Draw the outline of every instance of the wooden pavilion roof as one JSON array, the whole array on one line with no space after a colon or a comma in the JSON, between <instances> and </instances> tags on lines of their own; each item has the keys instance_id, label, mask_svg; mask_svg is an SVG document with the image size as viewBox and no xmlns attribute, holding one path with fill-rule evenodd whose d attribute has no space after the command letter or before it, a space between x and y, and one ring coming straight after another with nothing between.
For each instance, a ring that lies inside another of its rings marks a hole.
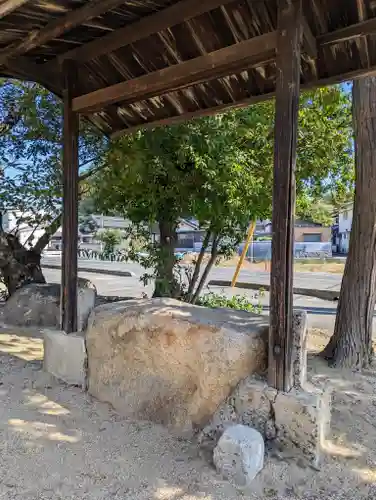
<instances>
[{"instance_id":1,"label":"wooden pavilion roof","mask_svg":"<svg viewBox=\"0 0 376 500\"><path fill-rule=\"evenodd\" d=\"M77 96L73 101L73 109L88 116L103 132L109 135L157 124L174 123L190 117L206 115L232 107L246 105L274 95L276 77L275 58L276 54L277 0L0 0L0 75L37 81L60 96L63 88L62 65L64 60L76 60L78 68ZM303 0L304 10L303 54L301 60L301 81L303 88L339 82L374 72L376 68L376 0Z\"/></svg>"}]
</instances>

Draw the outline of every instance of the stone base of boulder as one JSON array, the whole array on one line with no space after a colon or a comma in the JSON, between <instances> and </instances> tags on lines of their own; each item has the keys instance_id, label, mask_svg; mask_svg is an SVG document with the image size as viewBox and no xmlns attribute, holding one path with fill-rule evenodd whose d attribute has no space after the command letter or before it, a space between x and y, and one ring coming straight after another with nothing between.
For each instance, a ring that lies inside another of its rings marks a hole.
<instances>
[{"instance_id":1,"label":"stone base of boulder","mask_svg":"<svg viewBox=\"0 0 376 500\"><path fill-rule=\"evenodd\" d=\"M235 424L243 424L258 430L269 445L283 451L282 455L286 452L293 457L306 459L310 464L317 467L322 456L322 446L329 429L330 419L330 406L331 400L330 393L318 391L314 388L307 389L295 388L287 394L269 387L264 379L252 377L246 377L237 387L225 403L218 408L211 421L202 431L199 436L199 442L202 454L207 460L212 461L212 453L219 439L225 430Z\"/></svg>"},{"instance_id":2,"label":"stone base of boulder","mask_svg":"<svg viewBox=\"0 0 376 500\"><path fill-rule=\"evenodd\" d=\"M79 333L67 335L65 332L52 330L44 330L44 370L52 375L68 384L86 388L86 369L87 361L84 335Z\"/></svg>"}]
</instances>

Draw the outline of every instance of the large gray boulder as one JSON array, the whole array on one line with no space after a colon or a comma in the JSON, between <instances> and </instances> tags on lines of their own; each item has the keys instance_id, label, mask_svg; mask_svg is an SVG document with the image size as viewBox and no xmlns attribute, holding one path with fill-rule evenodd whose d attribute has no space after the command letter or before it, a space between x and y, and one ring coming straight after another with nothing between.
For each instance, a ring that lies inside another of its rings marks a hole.
<instances>
[{"instance_id":1,"label":"large gray boulder","mask_svg":"<svg viewBox=\"0 0 376 500\"><path fill-rule=\"evenodd\" d=\"M9 298L0 310L0 322L9 325L26 327L31 326L47 328L60 328L60 294L61 292L59 284L30 284L20 289ZM78 284L78 311L77 315L78 331L83 331L86 327L88 318L91 311L95 306L96 294L96 287L88 280L79 277Z\"/></svg>"},{"instance_id":2,"label":"large gray boulder","mask_svg":"<svg viewBox=\"0 0 376 500\"><path fill-rule=\"evenodd\" d=\"M100 400L111 403L122 414L142 419L147 419L170 426L185 433L196 427L202 427L241 379L252 373L264 371L266 366L268 322L266 318L254 314L226 309L210 309L191 305L170 299L153 299L149 300L135 300L100 306L92 312L86 334L86 342L88 361L88 391Z\"/></svg>"}]
</instances>

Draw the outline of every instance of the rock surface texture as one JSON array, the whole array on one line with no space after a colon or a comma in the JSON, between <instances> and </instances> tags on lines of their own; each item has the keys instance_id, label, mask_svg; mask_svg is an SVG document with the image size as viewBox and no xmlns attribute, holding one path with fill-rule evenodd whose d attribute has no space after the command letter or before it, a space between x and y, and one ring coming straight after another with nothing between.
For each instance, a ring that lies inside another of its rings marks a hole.
<instances>
[{"instance_id":1,"label":"rock surface texture","mask_svg":"<svg viewBox=\"0 0 376 500\"><path fill-rule=\"evenodd\" d=\"M207 423L217 408L229 395L232 390L243 378L252 373L260 373L265 370L267 349L266 342L268 325L264 318L250 313L224 309L214 310L186 304L170 299L153 299L149 300L136 300L105 305L95 309L90 316L86 339L88 362L88 391L101 401L110 402L120 413L142 419L147 419L173 427L178 431L188 432Z\"/></svg>"},{"instance_id":2,"label":"rock surface texture","mask_svg":"<svg viewBox=\"0 0 376 500\"><path fill-rule=\"evenodd\" d=\"M60 284L30 284L20 289L8 299L0 311L0 322L8 325L21 326L32 326L48 328L60 328ZM96 295L96 290L94 285L90 281L80 278L78 279L78 311L77 315L78 323L77 328L79 332L85 329L89 315L95 305Z\"/></svg>"},{"instance_id":3,"label":"rock surface texture","mask_svg":"<svg viewBox=\"0 0 376 500\"><path fill-rule=\"evenodd\" d=\"M221 437L214 451L213 460L217 470L224 478L229 480L236 486L243 488L249 486L257 474L262 470L264 462L264 443L263 438L258 431L249 427L242 425L235 425L228 428Z\"/></svg>"},{"instance_id":4,"label":"rock surface texture","mask_svg":"<svg viewBox=\"0 0 376 500\"><path fill-rule=\"evenodd\" d=\"M279 392L269 387L265 381L259 377L249 376L240 382L230 396L217 410L210 421L199 434L199 443L202 455L208 460L212 461L213 451L223 433L234 424L243 424L257 429L268 444L275 444L277 449L283 450L294 456L304 458L313 466L318 466L321 458L322 445L328 432L330 420L330 410L331 400L329 392L322 392L311 388L311 390L294 389L288 393Z\"/></svg>"}]
</instances>

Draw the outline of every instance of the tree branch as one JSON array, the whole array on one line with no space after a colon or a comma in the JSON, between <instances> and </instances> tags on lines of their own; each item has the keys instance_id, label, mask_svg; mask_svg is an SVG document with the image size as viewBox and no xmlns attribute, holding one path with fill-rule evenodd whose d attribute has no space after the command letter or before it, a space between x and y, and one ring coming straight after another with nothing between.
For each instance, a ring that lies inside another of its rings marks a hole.
<instances>
[{"instance_id":1,"label":"tree branch","mask_svg":"<svg viewBox=\"0 0 376 500\"><path fill-rule=\"evenodd\" d=\"M61 225L62 213L60 213L51 223L46 229L44 234L40 237L36 243L33 248L33 251L39 254L41 254L44 249L48 244L51 237L58 229Z\"/></svg>"}]
</instances>

